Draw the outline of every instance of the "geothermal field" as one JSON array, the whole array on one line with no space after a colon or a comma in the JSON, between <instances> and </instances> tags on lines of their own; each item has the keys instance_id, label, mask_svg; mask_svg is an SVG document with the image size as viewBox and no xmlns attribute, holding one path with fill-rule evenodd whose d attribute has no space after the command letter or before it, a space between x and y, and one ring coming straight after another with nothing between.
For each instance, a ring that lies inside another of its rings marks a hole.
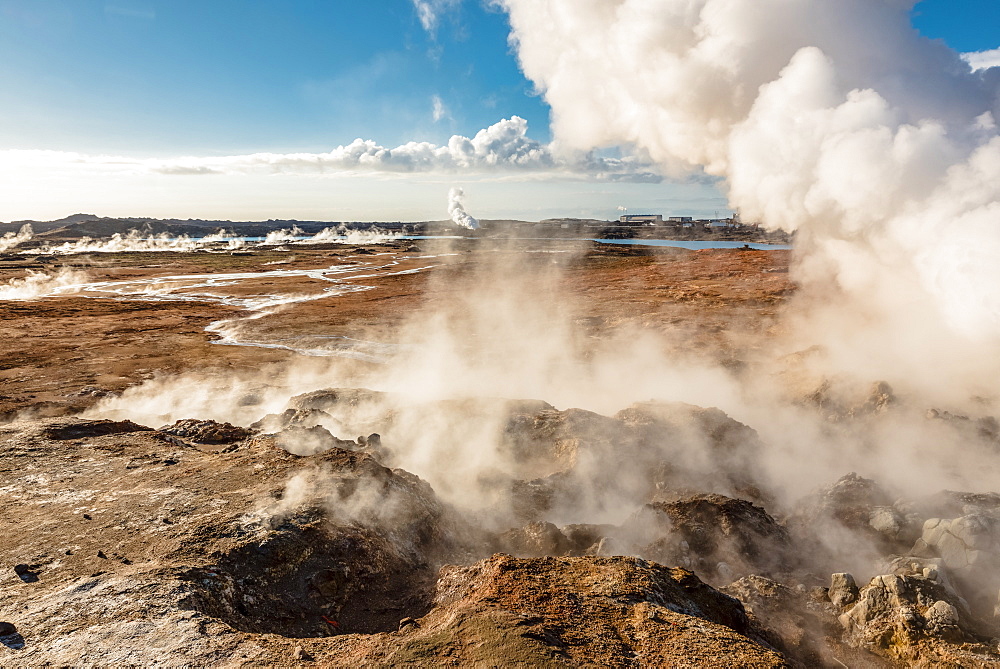
<instances>
[{"instance_id":1,"label":"geothermal field","mask_svg":"<svg viewBox=\"0 0 1000 669\"><path fill-rule=\"evenodd\" d=\"M366 3L0 0L0 235L0 666L96 666L1000 668L1000 7L995 0L386 0Z\"/></svg>"},{"instance_id":2,"label":"geothermal field","mask_svg":"<svg viewBox=\"0 0 1000 669\"><path fill-rule=\"evenodd\" d=\"M520 239L479 233L412 240L376 229L323 237L276 232L269 241L235 243L224 234L168 249L164 238L134 235L80 243L23 241L0 258L3 358L2 492L5 646L18 663L365 664L735 666L986 666L998 661L996 610L1000 589L997 476L1000 427L992 398L926 400L915 369L913 387L899 388L881 378L831 374L827 351L802 345L801 311L809 298L793 279L795 253L780 247L691 249L566 239Z\"/></svg>"}]
</instances>

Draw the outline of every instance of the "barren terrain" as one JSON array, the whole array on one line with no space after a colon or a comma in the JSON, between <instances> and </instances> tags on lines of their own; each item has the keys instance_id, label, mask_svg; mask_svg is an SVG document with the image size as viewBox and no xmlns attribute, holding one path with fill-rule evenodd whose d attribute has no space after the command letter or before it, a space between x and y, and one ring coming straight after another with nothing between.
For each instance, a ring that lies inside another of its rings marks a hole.
<instances>
[{"instance_id":1,"label":"barren terrain","mask_svg":"<svg viewBox=\"0 0 1000 669\"><path fill-rule=\"evenodd\" d=\"M208 324L225 317L240 318L245 309L231 305L178 300L148 301L88 292L86 300L72 293L28 302L0 300L0 340L4 341L0 369L0 415L11 417L26 409L42 416L65 415L90 405L103 392L117 392L151 376L207 367L251 369L294 356L294 352L256 347L216 346L217 337L204 332ZM0 258L0 283L25 276L28 271L54 273L67 267L84 273L88 282L131 281L199 274L327 268L338 264L357 268L345 277L346 284L370 289L284 307L278 316L251 325L263 342L306 341L313 335L393 341L392 330L429 298L425 290L429 272L399 273L429 267L437 280L432 298L446 303L463 290L463 281L487 255L492 263L500 253L517 260L540 243L518 249L507 243L427 241L370 247L302 247L290 252L259 251L252 254L128 253L29 259L19 255ZM789 251L685 250L552 241L540 245L569 266L561 281L564 288L579 299L579 323L593 334L628 321L656 330L685 332L688 345L733 358L725 332L735 324L765 331L791 286L787 272ZM326 286L308 277L265 277L212 289L219 295L317 294ZM370 268L393 264L388 274L380 275Z\"/></svg>"},{"instance_id":2,"label":"barren terrain","mask_svg":"<svg viewBox=\"0 0 1000 669\"><path fill-rule=\"evenodd\" d=\"M674 364L710 370L673 384L674 391L724 394L725 379L752 377L785 327L782 315L795 288L789 277L790 252L623 247L562 240L478 240L401 240L373 246L331 245L234 253L136 253L0 258L0 286L15 287L31 272L43 272L32 293L1 301L0 511L7 520L0 546L0 664L430 666L996 666L1000 552L1000 496L989 492L898 489L846 469L874 452L865 438L914 415L883 383L858 405L840 407L821 394L797 396L790 411L817 413L822 438L858 441L860 456L812 451L834 465L804 495L795 476L803 451L784 453L798 435L777 443L719 409L642 394ZM989 456L997 451L996 421L938 411L921 415L922 429ZM555 399L586 398L589 409Z\"/></svg>"}]
</instances>

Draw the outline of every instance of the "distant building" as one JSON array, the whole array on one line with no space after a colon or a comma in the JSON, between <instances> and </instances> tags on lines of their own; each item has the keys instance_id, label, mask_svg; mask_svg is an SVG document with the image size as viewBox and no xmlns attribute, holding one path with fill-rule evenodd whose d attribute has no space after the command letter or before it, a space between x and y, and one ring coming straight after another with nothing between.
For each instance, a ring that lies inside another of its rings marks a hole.
<instances>
[{"instance_id":1,"label":"distant building","mask_svg":"<svg viewBox=\"0 0 1000 669\"><path fill-rule=\"evenodd\" d=\"M675 223L693 223L693 217L685 216L672 216L668 218L668 222Z\"/></svg>"},{"instance_id":2,"label":"distant building","mask_svg":"<svg viewBox=\"0 0 1000 669\"><path fill-rule=\"evenodd\" d=\"M659 214L655 215L651 214L638 215L634 214L632 215L622 215L620 218L620 223L628 225L642 225L646 224L650 225L663 224L663 216Z\"/></svg>"}]
</instances>

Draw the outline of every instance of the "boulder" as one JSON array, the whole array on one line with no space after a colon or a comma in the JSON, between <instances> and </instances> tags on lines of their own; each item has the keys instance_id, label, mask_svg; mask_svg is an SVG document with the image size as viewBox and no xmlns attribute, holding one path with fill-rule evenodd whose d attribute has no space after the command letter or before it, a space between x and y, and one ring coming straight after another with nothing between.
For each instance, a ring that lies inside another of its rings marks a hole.
<instances>
[{"instance_id":1,"label":"boulder","mask_svg":"<svg viewBox=\"0 0 1000 669\"><path fill-rule=\"evenodd\" d=\"M849 605L857 601L859 591L854 578L851 574L845 573L836 573L831 575L831 584L828 590L828 598L833 605L839 608Z\"/></svg>"},{"instance_id":2,"label":"boulder","mask_svg":"<svg viewBox=\"0 0 1000 669\"><path fill-rule=\"evenodd\" d=\"M276 445L290 453L301 456L308 456L324 452L328 450L337 448L349 450L355 450L359 445L353 440L342 440L336 437L324 427L317 425L310 428L292 427L281 431L274 435Z\"/></svg>"},{"instance_id":3,"label":"boulder","mask_svg":"<svg viewBox=\"0 0 1000 669\"><path fill-rule=\"evenodd\" d=\"M209 420L186 419L177 421L173 424L159 429L160 433L176 436L191 442L201 444L229 444L242 441L253 434L250 430L224 422L220 422Z\"/></svg>"},{"instance_id":4,"label":"boulder","mask_svg":"<svg viewBox=\"0 0 1000 669\"><path fill-rule=\"evenodd\" d=\"M814 522L826 518L834 519L846 527L853 529L870 528L872 515L876 509L884 509L890 506L892 501L888 493L873 480L864 478L853 472L840 478L836 483L809 496L796 505L799 510L792 516L799 522Z\"/></svg>"},{"instance_id":5,"label":"boulder","mask_svg":"<svg viewBox=\"0 0 1000 669\"><path fill-rule=\"evenodd\" d=\"M566 555L571 549L572 544L566 536L552 523L537 521L529 524L521 528L513 529L503 533L499 536L498 541L502 550L519 557L530 557L559 556Z\"/></svg>"},{"instance_id":6,"label":"boulder","mask_svg":"<svg viewBox=\"0 0 1000 669\"><path fill-rule=\"evenodd\" d=\"M332 414L344 409L384 404L391 396L387 393L358 388L328 388L299 395L291 398L288 403L288 408L295 410L320 410Z\"/></svg>"},{"instance_id":7,"label":"boulder","mask_svg":"<svg viewBox=\"0 0 1000 669\"><path fill-rule=\"evenodd\" d=\"M972 667L996 666L1000 659L996 646L985 643L986 639L979 634L975 622L964 609L963 603L939 581L916 573L906 574L884 574L874 577L859 593L857 602L838 617L848 641L896 662L922 666L934 665Z\"/></svg>"},{"instance_id":8,"label":"boulder","mask_svg":"<svg viewBox=\"0 0 1000 669\"><path fill-rule=\"evenodd\" d=\"M503 433L502 451L524 475L512 483L512 502L519 519L528 522L554 516L580 522L616 513L620 508L656 501L670 501L709 490L759 501L766 500L761 492L763 476L758 465L761 442L755 432L717 409L705 409L681 403L649 402L631 406L611 417L579 409L557 410L543 407L508 404L510 412Z\"/></svg>"},{"instance_id":9,"label":"boulder","mask_svg":"<svg viewBox=\"0 0 1000 669\"><path fill-rule=\"evenodd\" d=\"M958 590L969 602L977 615L992 616L999 603L996 595L1000 589L1000 514L979 512L953 519L931 518L925 522L921 537L914 545L912 552L918 556L938 557L953 579Z\"/></svg>"},{"instance_id":10,"label":"boulder","mask_svg":"<svg viewBox=\"0 0 1000 669\"><path fill-rule=\"evenodd\" d=\"M317 409L288 409L280 414L269 414L248 426L251 430L263 433L274 433L291 428L311 428L318 425L331 429L338 424L328 412Z\"/></svg>"},{"instance_id":11,"label":"boulder","mask_svg":"<svg viewBox=\"0 0 1000 669\"><path fill-rule=\"evenodd\" d=\"M662 476L657 482L661 490L688 493L710 490L764 504L770 504L772 500L761 491L766 487L767 480L759 464L759 456L763 445L757 433L750 427L732 418L718 408L705 408L678 402L640 402L617 413L614 417L636 433L635 440L643 450L658 446L658 452L669 456L657 463Z\"/></svg>"},{"instance_id":12,"label":"boulder","mask_svg":"<svg viewBox=\"0 0 1000 669\"><path fill-rule=\"evenodd\" d=\"M800 550L813 556L813 568L820 571L867 570L870 564L885 554L906 552L919 534L919 518L898 508L887 491L873 480L851 473L844 476L832 485L814 492L798 502L785 524Z\"/></svg>"},{"instance_id":13,"label":"boulder","mask_svg":"<svg viewBox=\"0 0 1000 669\"><path fill-rule=\"evenodd\" d=\"M629 552L666 564L678 564L695 571L711 582L752 574L776 575L789 571L797 564L797 556L791 546L787 532L763 509L747 501L713 494L692 496L678 501L647 504L624 523L617 535L631 547ZM726 567L720 574L719 563L724 563Z\"/></svg>"},{"instance_id":14,"label":"boulder","mask_svg":"<svg viewBox=\"0 0 1000 669\"><path fill-rule=\"evenodd\" d=\"M54 421L47 421L42 431L43 436L48 439L61 440L69 440L112 435L125 434L142 431L149 431L153 428L142 426L127 420L122 421L102 420L65 419Z\"/></svg>"},{"instance_id":15,"label":"boulder","mask_svg":"<svg viewBox=\"0 0 1000 669\"><path fill-rule=\"evenodd\" d=\"M824 597L818 598L765 577L753 575L741 578L720 590L736 598L743 603L748 614L766 630L771 644L805 667L829 667L842 666L877 667L881 665L878 659L863 649L852 649L837 642L841 629L836 617L838 610Z\"/></svg>"},{"instance_id":16,"label":"boulder","mask_svg":"<svg viewBox=\"0 0 1000 669\"><path fill-rule=\"evenodd\" d=\"M917 499L908 505L910 509L921 517L921 524L929 518L954 518L979 513L988 513L1000 510L1000 493L976 493L945 490Z\"/></svg>"},{"instance_id":17,"label":"boulder","mask_svg":"<svg viewBox=\"0 0 1000 669\"><path fill-rule=\"evenodd\" d=\"M560 530L569 543L571 555L596 554L607 555L607 553L589 553L588 550L595 547L618 530L616 526L604 524L572 524L561 527Z\"/></svg>"}]
</instances>

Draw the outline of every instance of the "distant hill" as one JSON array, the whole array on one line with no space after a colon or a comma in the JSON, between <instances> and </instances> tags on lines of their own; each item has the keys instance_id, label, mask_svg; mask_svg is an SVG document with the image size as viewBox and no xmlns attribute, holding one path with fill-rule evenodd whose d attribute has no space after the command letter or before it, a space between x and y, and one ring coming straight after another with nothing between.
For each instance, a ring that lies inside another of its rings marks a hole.
<instances>
[{"instance_id":1,"label":"distant hill","mask_svg":"<svg viewBox=\"0 0 1000 669\"><path fill-rule=\"evenodd\" d=\"M554 224L567 225L607 226L611 224L611 222L605 220L572 218L555 218L551 219L544 219L538 222L542 225L550 225Z\"/></svg>"},{"instance_id":2,"label":"distant hill","mask_svg":"<svg viewBox=\"0 0 1000 669\"><path fill-rule=\"evenodd\" d=\"M95 219L85 221L75 222L65 226L41 232L37 237L48 239L78 239L84 237L105 238L117 233L126 233L130 230L136 229L143 233L154 234L166 233L173 236L185 234L202 236L206 231L205 227L193 225L178 225L165 223L157 221L144 221L140 222L128 220L106 219Z\"/></svg>"},{"instance_id":3,"label":"distant hill","mask_svg":"<svg viewBox=\"0 0 1000 669\"><path fill-rule=\"evenodd\" d=\"M536 222L506 219L480 219L481 230L470 231L456 225L450 220L411 222L355 222L283 220L251 221L159 219L142 217L113 218L80 213L53 221L17 221L0 224L0 233L15 232L27 222L32 225L38 243L72 241L85 237L106 238L116 233L126 233L134 229L147 234L185 235L199 237L223 228L239 236L262 237L275 230L297 227L307 234L314 234L325 228L343 225L349 228L364 229L374 226L390 231L421 235L458 235L472 237L495 237L585 239L670 239L750 241L790 243L792 236L782 231L768 231L749 226L739 229L709 229L699 225L684 229L673 226L649 226L621 225L616 221L573 218L552 218Z\"/></svg>"},{"instance_id":4,"label":"distant hill","mask_svg":"<svg viewBox=\"0 0 1000 669\"><path fill-rule=\"evenodd\" d=\"M184 219L160 219L141 217L128 217L124 218L102 217L91 214L74 214L67 217L52 221L33 221L29 220L0 223L0 233L19 230L24 224L31 224L37 237L49 241L78 239L84 237L106 238L116 233L126 233L133 229L150 234L159 234L199 236L224 228L243 236L263 236L274 230L296 226L308 233L314 233L331 226L341 225L339 222L304 221L290 220L271 220L260 222L246 222L222 220Z\"/></svg>"},{"instance_id":5,"label":"distant hill","mask_svg":"<svg viewBox=\"0 0 1000 669\"><path fill-rule=\"evenodd\" d=\"M159 219L147 217L103 217L92 214L79 213L52 221L23 220L0 224L0 233L19 230L25 223L32 224L36 237L49 241L78 239L84 237L106 238L116 233L125 233L134 229L151 234L161 234L199 236L224 228L242 236L263 236L274 230L296 226L308 233L314 233L331 226L345 225L350 228L367 228L373 225L389 230L400 231L404 228L415 233L457 234L464 230L447 219L432 221L404 222L374 222L306 221L273 219L265 221L240 221L193 219ZM539 223L507 219L481 219L480 223L485 231L495 232L512 231L539 226L548 227L554 224L568 223L575 226L587 224L602 224L606 222L587 219L550 219Z\"/></svg>"},{"instance_id":6,"label":"distant hill","mask_svg":"<svg viewBox=\"0 0 1000 669\"><path fill-rule=\"evenodd\" d=\"M30 224L36 234L73 224L100 218L95 215L82 213L71 215L62 219L46 222L29 220L15 221L8 223L0 223L0 234L8 232L17 232L24 224Z\"/></svg>"}]
</instances>

